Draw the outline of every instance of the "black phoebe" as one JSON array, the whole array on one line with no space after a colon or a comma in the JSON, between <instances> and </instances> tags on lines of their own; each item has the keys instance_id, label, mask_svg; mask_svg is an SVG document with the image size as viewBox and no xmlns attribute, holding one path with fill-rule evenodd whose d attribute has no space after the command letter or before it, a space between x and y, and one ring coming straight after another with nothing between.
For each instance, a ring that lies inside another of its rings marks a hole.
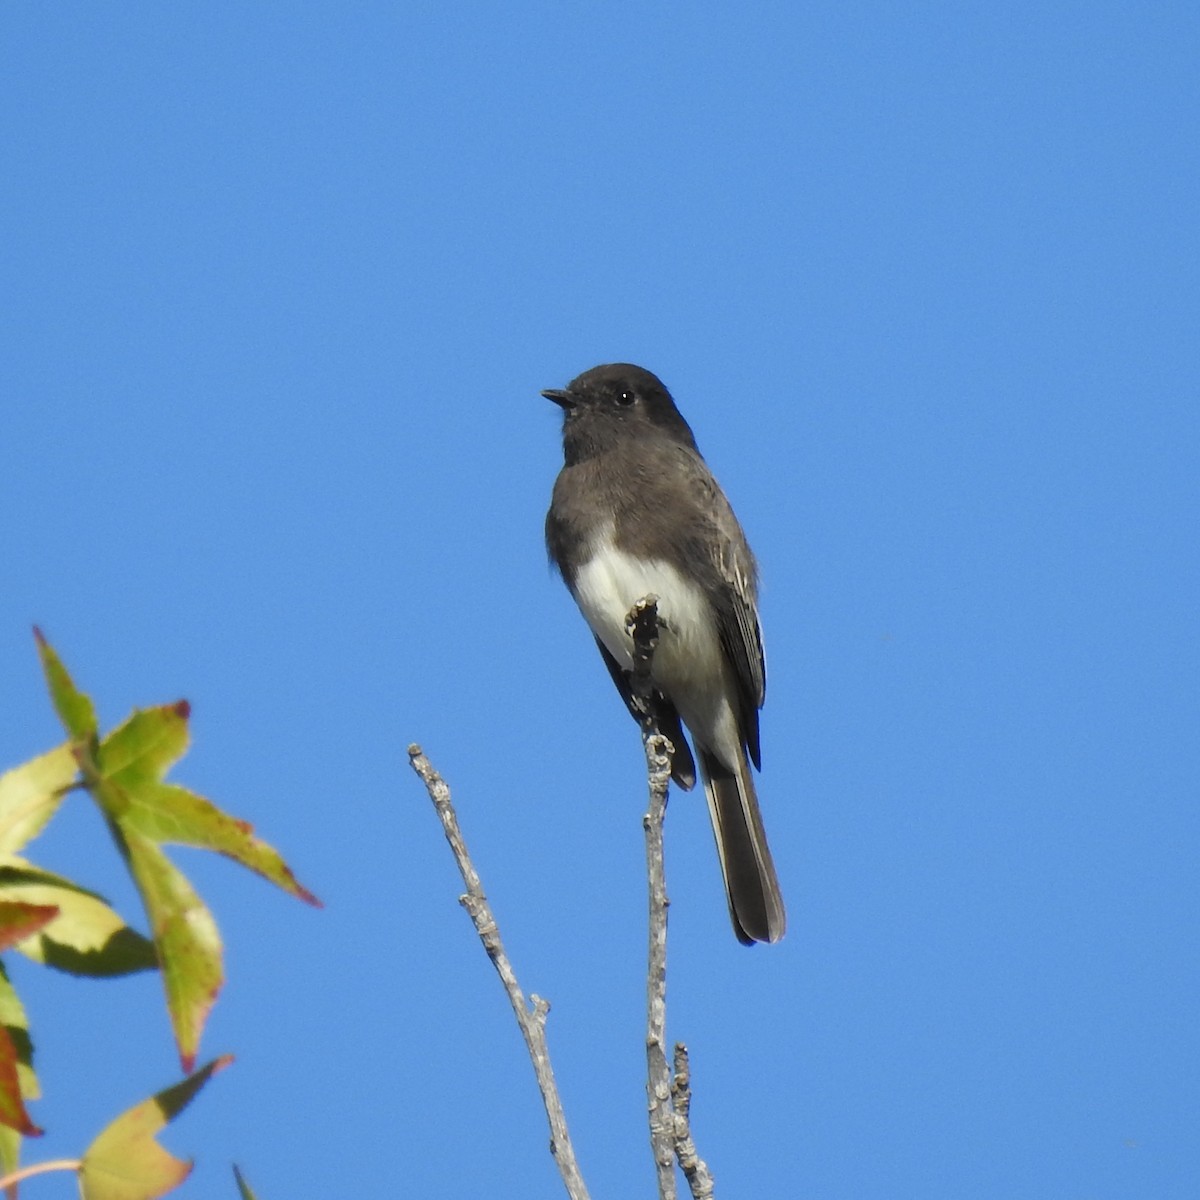
<instances>
[{"instance_id":1,"label":"black phoebe","mask_svg":"<svg viewBox=\"0 0 1200 1200\"><path fill-rule=\"evenodd\" d=\"M735 933L742 943L779 941L785 931L785 912L746 756L760 769L758 711L764 701L765 669L756 602L758 568L729 503L698 450L692 432L662 382L650 372L630 364L608 364L581 373L566 389L541 393L564 408L564 466L556 481L545 527L549 554L590 626L608 670L631 711L632 641L624 626L628 611L648 593L658 597L660 637L651 668L659 726L676 747L671 776L685 790L695 785L696 766L680 726L681 719L691 735L707 797Z\"/></svg>"}]
</instances>

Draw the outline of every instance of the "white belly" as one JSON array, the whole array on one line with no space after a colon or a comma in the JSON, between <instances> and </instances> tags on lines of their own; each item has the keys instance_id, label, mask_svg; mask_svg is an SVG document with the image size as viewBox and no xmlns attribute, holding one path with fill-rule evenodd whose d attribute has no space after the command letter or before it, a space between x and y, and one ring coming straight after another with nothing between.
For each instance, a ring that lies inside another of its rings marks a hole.
<instances>
[{"instance_id":1,"label":"white belly","mask_svg":"<svg viewBox=\"0 0 1200 1200\"><path fill-rule=\"evenodd\" d=\"M697 740L731 764L740 754L740 740L731 704L734 688L732 674L720 643L712 607L703 592L664 560L638 560L612 546L611 531L596 543L592 558L576 574L574 585L576 599L592 631L621 666L627 669L632 666L632 640L625 628L625 617L638 601L649 595L657 596L661 638L652 663L652 676L657 687L674 702L685 724Z\"/></svg>"}]
</instances>

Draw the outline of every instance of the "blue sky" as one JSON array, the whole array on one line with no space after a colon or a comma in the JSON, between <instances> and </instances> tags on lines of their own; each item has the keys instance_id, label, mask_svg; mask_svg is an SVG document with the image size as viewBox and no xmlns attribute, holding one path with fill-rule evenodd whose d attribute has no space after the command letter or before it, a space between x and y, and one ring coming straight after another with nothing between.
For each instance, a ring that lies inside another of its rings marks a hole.
<instances>
[{"instance_id":1,"label":"blue sky","mask_svg":"<svg viewBox=\"0 0 1200 1200\"><path fill-rule=\"evenodd\" d=\"M724 1196L1183 1199L1200 1194L1196 861L1200 845L1197 476L1200 15L1186 4L888 5L840 4L6 5L0 18L2 526L0 762L10 766L56 743L28 627L42 625L110 725L135 705L189 698L195 745L175 776L256 825L328 906L314 913L225 863L180 851L226 933L229 982L203 1047L239 1055L166 1139L199 1163L182 1196L231 1197L234 1159L265 1200L306 1195L559 1196L532 1076L503 995L456 900L461 885L403 749L417 739L446 776L524 985L552 1000L551 1036L577 1148L596 1197L650 1192L644 1113L641 747L576 611L546 566L540 528L559 457L557 410L537 394L602 361L635 360L667 380L762 560L768 671L760 791L791 919L783 944L746 951L731 938L702 802L676 794L667 827L672 926L669 1032L693 1050L695 1134ZM16 963L46 1088L37 1158L76 1152L111 1114L177 1076L156 979L84 984ZM79 800L34 850L136 912L97 820Z\"/></svg>"}]
</instances>

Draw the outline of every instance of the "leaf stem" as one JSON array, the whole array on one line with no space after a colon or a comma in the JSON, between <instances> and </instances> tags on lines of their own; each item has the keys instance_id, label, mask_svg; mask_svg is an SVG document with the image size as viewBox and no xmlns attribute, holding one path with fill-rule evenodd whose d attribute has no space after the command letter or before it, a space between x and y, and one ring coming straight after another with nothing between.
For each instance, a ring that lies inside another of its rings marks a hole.
<instances>
[{"instance_id":1,"label":"leaf stem","mask_svg":"<svg viewBox=\"0 0 1200 1200\"><path fill-rule=\"evenodd\" d=\"M55 1171L73 1171L78 1172L82 1165L82 1160L60 1159L27 1166L0 1178L0 1189L6 1189L34 1176Z\"/></svg>"}]
</instances>

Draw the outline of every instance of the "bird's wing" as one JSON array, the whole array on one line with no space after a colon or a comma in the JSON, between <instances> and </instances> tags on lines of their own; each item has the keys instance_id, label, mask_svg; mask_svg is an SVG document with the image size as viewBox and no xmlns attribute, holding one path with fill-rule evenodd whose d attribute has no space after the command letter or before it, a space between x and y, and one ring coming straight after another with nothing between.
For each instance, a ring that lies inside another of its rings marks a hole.
<instances>
[{"instance_id":1,"label":"bird's wing","mask_svg":"<svg viewBox=\"0 0 1200 1200\"><path fill-rule=\"evenodd\" d=\"M765 661L762 636L757 609L757 566L749 545L728 501L713 477L706 469L696 485L704 491L704 510L712 515L712 526L705 537L705 544L711 548L722 585L709 597L718 618L720 641L734 672L738 688L739 713L747 749L756 768L761 768L758 713L765 700Z\"/></svg>"}]
</instances>

